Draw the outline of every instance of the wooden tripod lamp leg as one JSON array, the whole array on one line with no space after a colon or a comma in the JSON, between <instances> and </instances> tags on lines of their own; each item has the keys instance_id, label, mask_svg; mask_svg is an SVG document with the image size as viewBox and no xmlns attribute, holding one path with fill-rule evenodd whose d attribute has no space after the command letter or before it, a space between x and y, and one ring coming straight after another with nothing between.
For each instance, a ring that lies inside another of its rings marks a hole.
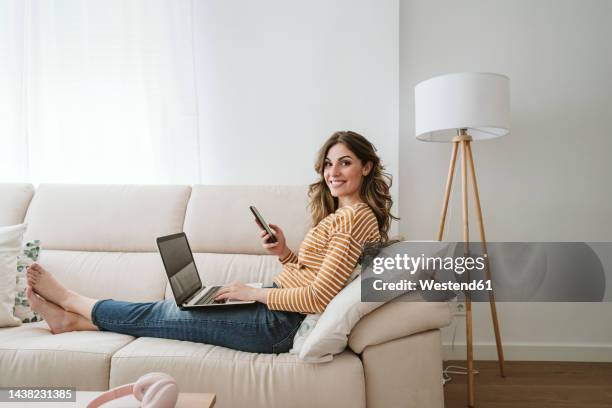
<instances>
[{"instance_id":1,"label":"wooden tripod lamp leg","mask_svg":"<svg viewBox=\"0 0 612 408\"><path fill-rule=\"evenodd\" d=\"M474 195L481 240L482 242L484 253L488 255L488 252L485 235L483 219L476 177L471 145L468 142L467 147L468 160L470 165L471 177L474 190ZM492 318L496 342L499 366L501 376L505 378L504 367L504 358L501 338L495 300L493 291L489 291L489 299ZM489 260L487 255L486 262L486 278L490 280L491 276Z\"/></svg>"},{"instance_id":2,"label":"wooden tripod lamp leg","mask_svg":"<svg viewBox=\"0 0 612 408\"><path fill-rule=\"evenodd\" d=\"M450 195L452 188L452 184L454 176L454 171L455 167L458 148L458 142L454 142L453 145L446 186L443 204L440 223L438 232L438 236L437 240L442 241L444 230L447 212Z\"/></svg>"},{"instance_id":3,"label":"wooden tripod lamp leg","mask_svg":"<svg viewBox=\"0 0 612 408\"><path fill-rule=\"evenodd\" d=\"M465 297L466 307L466 332L467 354L468 399L468 407L475 407L474 382L473 346L473 335L472 331L473 325L472 319L471 296L468 290ZM465 140L461 140L462 154L461 168L462 190L463 227L463 236L465 251L469 251L468 242L469 244L469 221L468 217L467 166L467 149L469 145L469 141Z\"/></svg>"}]
</instances>

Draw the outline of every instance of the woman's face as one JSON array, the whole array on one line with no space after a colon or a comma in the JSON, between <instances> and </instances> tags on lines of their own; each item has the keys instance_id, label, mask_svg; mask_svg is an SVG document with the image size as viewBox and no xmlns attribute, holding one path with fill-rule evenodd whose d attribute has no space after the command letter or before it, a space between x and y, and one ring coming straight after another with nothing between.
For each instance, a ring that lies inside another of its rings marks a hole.
<instances>
[{"instance_id":1,"label":"woman's face","mask_svg":"<svg viewBox=\"0 0 612 408\"><path fill-rule=\"evenodd\" d=\"M331 194L339 199L339 205L342 206L347 204L350 205L356 202L360 201L360 190L364 177L370 172L372 165L371 161L364 165L348 147L342 143L337 143L328 150L325 160L324 169L324 178L326 183L330 190Z\"/></svg>"}]
</instances>

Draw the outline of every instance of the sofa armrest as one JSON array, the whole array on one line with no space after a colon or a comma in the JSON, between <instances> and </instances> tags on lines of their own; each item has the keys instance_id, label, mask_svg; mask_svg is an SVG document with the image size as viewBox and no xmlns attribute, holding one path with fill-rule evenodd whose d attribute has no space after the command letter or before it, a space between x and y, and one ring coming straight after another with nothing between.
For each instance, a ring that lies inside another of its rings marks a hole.
<instances>
[{"instance_id":1,"label":"sofa armrest","mask_svg":"<svg viewBox=\"0 0 612 408\"><path fill-rule=\"evenodd\" d=\"M400 297L401 301L397 300L389 302L363 317L350 333L348 343L350 348L357 354L361 354L367 346L373 346L418 333L447 326L452 321L449 302L429 302L420 300L415 294L408 294Z\"/></svg>"},{"instance_id":2,"label":"sofa armrest","mask_svg":"<svg viewBox=\"0 0 612 408\"><path fill-rule=\"evenodd\" d=\"M444 392L442 382L442 356L440 331L436 329L416 334L380 344L366 347L361 355L366 383L366 407L371 408L444 408Z\"/></svg>"}]
</instances>

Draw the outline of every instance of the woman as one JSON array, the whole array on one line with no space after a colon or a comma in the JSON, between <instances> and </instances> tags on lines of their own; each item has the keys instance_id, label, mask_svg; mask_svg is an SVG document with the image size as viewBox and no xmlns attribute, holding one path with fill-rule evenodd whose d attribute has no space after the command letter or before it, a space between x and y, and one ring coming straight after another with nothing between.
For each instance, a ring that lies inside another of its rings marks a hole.
<instances>
[{"instance_id":1,"label":"woman","mask_svg":"<svg viewBox=\"0 0 612 408\"><path fill-rule=\"evenodd\" d=\"M249 352L278 353L287 352L292 346L294 335L306 313L321 313L332 299L345 285L357 263L366 242L386 241L391 219L390 175L386 174L373 145L362 136L350 131L335 132L320 150L315 166L320 179L309 187L309 195L313 226L304 239L297 256L287 247L283 230L274 224L270 225L277 239L277 243L266 243L269 237L265 231L261 231L262 246L270 253L276 255L283 266L283 272L276 277L272 288L254 288L239 282L232 282L219 290L216 299L255 300L253 304L229 308L211 308L204 310L180 310L173 300L139 303L92 299L66 289L47 271L36 263L28 269L28 297L33 310L41 314L54 334L78 330L102 330L138 336L157 337L207 343Z\"/></svg>"}]
</instances>

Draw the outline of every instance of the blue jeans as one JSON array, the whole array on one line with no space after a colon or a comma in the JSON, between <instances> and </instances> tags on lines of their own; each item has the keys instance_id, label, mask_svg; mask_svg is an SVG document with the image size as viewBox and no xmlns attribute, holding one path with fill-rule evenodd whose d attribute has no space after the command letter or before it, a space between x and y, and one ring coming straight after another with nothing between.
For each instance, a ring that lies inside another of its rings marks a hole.
<instances>
[{"instance_id":1,"label":"blue jeans","mask_svg":"<svg viewBox=\"0 0 612 408\"><path fill-rule=\"evenodd\" d=\"M282 311L271 311L265 304L258 302L251 304L223 307L211 307L202 309L180 310L173 299L154 302L138 303L109 300L99 300L92 309L92 321L100 330L126 334L138 337L154 337L189 341L221 346L243 351L262 353L287 353L293 345L293 338L305 316L301 313Z\"/></svg>"}]
</instances>

